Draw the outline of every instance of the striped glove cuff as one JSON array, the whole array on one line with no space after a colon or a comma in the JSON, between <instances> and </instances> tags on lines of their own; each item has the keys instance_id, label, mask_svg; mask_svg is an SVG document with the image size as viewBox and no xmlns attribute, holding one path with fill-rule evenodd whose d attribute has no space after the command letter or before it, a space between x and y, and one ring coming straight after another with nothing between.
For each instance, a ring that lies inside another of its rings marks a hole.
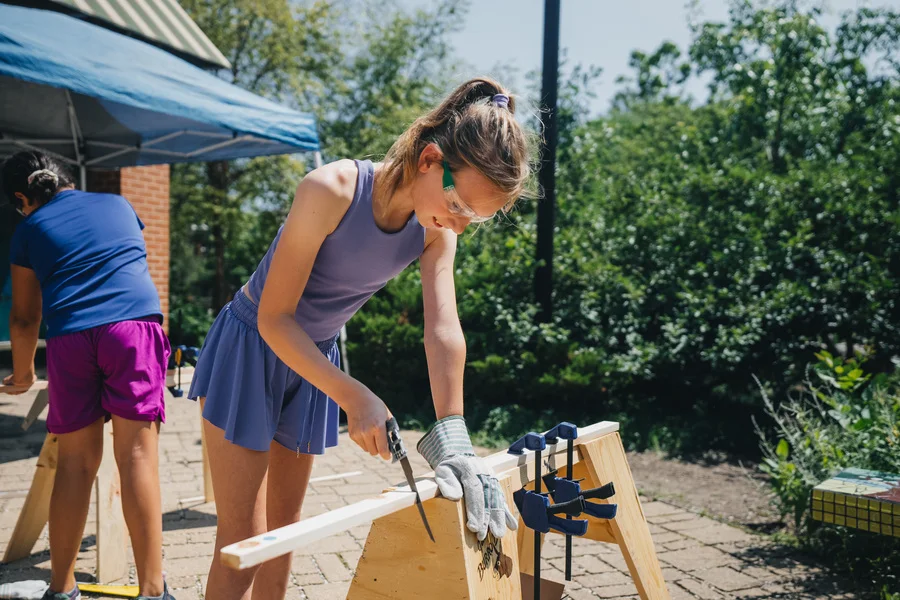
<instances>
[{"instance_id":1,"label":"striped glove cuff","mask_svg":"<svg viewBox=\"0 0 900 600\"><path fill-rule=\"evenodd\" d=\"M463 416L450 416L436 422L429 431L417 444L417 449L433 469L450 456L461 455L475 456L465 421Z\"/></svg>"}]
</instances>

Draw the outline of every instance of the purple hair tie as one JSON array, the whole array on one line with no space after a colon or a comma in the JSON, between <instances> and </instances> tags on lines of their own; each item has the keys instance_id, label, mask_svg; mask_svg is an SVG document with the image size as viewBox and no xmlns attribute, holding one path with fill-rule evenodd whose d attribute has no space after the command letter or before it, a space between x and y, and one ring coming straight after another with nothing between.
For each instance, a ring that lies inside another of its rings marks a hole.
<instances>
[{"instance_id":1,"label":"purple hair tie","mask_svg":"<svg viewBox=\"0 0 900 600\"><path fill-rule=\"evenodd\" d=\"M508 108L509 103L510 99L508 95L500 93L494 95L491 99L492 104L500 108Z\"/></svg>"}]
</instances>

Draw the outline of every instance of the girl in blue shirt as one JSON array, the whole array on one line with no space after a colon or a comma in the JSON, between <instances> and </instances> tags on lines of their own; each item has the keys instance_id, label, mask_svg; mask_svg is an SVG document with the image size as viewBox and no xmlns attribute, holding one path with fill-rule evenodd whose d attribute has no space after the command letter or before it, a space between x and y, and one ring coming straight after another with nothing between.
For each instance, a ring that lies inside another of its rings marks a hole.
<instances>
[{"instance_id":1,"label":"girl in blue shirt","mask_svg":"<svg viewBox=\"0 0 900 600\"><path fill-rule=\"evenodd\" d=\"M142 598L174 599L167 591L162 572L162 525L158 462L158 428L165 419L164 393L169 347L163 328L159 297L149 273L142 233L143 225L130 204L120 195L88 193L76 190L68 173L54 160L43 153L30 151L14 155L2 165L3 192L25 218L16 228L11 243L12 306L9 319L14 368L0 392L23 393L35 383L34 358L42 316L46 325L49 408L46 428L58 437L59 457L50 504L51 582L44 600L72 600L81 597L74 578L75 561L80 548L93 484L102 457L104 421L113 420L114 452L121 480L123 512L130 532Z\"/></svg>"}]
</instances>

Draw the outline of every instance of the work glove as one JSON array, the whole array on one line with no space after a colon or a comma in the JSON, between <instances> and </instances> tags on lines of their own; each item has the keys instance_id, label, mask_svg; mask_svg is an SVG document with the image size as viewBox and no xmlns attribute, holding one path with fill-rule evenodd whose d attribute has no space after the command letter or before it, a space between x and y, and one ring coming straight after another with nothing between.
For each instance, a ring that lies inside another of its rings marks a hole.
<instances>
[{"instance_id":1,"label":"work glove","mask_svg":"<svg viewBox=\"0 0 900 600\"><path fill-rule=\"evenodd\" d=\"M479 541L485 540L489 530L495 538L502 538L509 529L516 530L518 522L507 506L504 494L494 473L482 458L475 456L464 418L460 416L451 416L437 421L417 445L417 449L435 471L435 476L441 495L450 500L465 499L468 529L476 534Z\"/></svg>"}]
</instances>

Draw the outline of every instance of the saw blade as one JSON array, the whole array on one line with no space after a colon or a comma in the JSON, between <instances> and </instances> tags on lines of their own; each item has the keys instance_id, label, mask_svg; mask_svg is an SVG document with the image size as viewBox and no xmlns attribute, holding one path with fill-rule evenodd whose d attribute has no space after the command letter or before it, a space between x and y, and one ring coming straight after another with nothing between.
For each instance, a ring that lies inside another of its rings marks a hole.
<instances>
[{"instance_id":1,"label":"saw blade","mask_svg":"<svg viewBox=\"0 0 900 600\"><path fill-rule=\"evenodd\" d=\"M421 517L428 534L433 543L435 541L422 504L413 474L411 466L407 457L403 457L400 461L409 486L416 495L416 504Z\"/></svg>"}]
</instances>

